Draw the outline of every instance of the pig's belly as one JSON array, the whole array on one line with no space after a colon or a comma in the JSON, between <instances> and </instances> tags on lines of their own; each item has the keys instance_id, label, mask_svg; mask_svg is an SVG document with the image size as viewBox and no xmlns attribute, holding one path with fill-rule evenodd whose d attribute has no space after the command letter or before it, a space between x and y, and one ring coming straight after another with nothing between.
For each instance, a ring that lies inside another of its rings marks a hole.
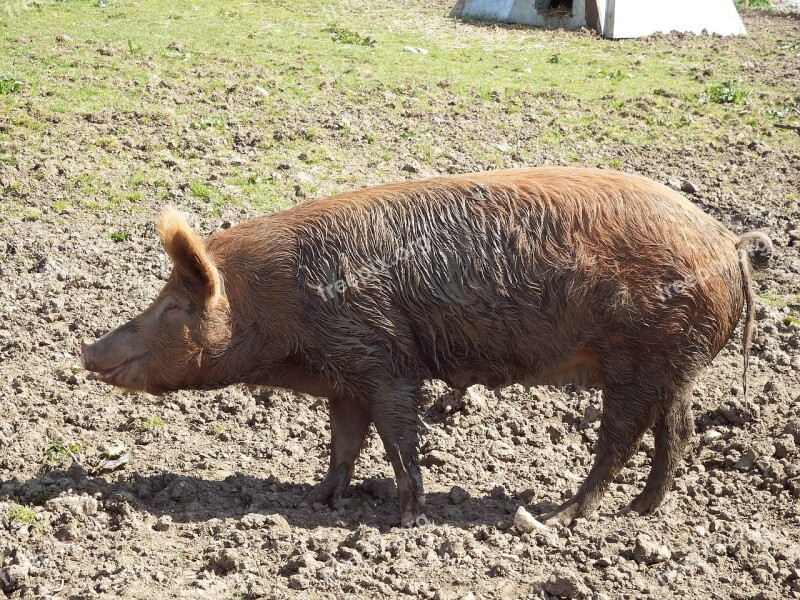
<instances>
[{"instance_id":1,"label":"pig's belly","mask_svg":"<svg viewBox=\"0 0 800 600\"><path fill-rule=\"evenodd\" d=\"M443 372L434 372L435 377L444 381L453 388L464 389L472 385L481 384L493 389L514 384L521 384L527 387L538 385L550 385L563 386L571 384L589 387L603 387L602 369L597 356L592 350L583 349L576 352L567 359L537 367L527 367L514 364L495 369L469 368L462 370L450 370Z\"/></svg>"}]
</instances>

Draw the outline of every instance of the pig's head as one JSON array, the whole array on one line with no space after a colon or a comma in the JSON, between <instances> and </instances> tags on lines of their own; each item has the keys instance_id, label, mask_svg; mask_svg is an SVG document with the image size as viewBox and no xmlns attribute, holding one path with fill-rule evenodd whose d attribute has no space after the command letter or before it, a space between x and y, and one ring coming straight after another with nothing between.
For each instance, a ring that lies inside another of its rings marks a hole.
<instances>
[{"instance_id":1,"label":"pig's head","mask_svg":"<svg viewBox=\"0 0 800 600\"><path fill-rule=\"evenodd\" d=\"M165 249L175 267L157 299L142 313L127 323L108 333L90 345L82 344L83 367L96 373L100 380L126 389L157 394L178 389L203 387L209 383L205 379L213 364L230 343L229 307L220 274L200 237L192 230L178 211L167 207L159 219L157 229Z\"/></svg>"}]
</instances>

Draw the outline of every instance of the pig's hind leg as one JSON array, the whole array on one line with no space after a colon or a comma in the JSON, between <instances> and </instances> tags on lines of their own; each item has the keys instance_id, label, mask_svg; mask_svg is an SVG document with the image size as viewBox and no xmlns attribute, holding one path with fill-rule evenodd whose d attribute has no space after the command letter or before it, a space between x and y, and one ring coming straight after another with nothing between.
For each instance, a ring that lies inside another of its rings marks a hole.
<instances>
[{"instance_id":1,"label":"pig's hind leg","mask_svg":"<svg viewBox=\"0 0 800 600\"><path fill-rule=\"evenodd\" d=\"M594 465L574 497L563 504L559 508L543 517L547 524L552 525L559 523L565 526L570 525L576 518L589 516L597 507L612 480L633 455L638 448L642 435L653 424L658 403L658 392L642 385L613 383L603 386L603 409Z\"/></svg>"},{"instance_id":2,"label":"pig's hind leg","mask_svg":"<svg viewBox=\"0 0 800 600\"><path fill-rule=\"evenodd\" d=\"M653 511L660 505L669 491L676 470L684 455L686 447L693 434L694 422L691 406L692 385L687 385L668 399L664 410L654 426L655 440L655 452L650 472L643 490L631 503L629 509L642 515Z\"/></svg>"},{"instance_id":3,"label":"pig's hind leg","mask_svg":"<svg viewBox=\"0 0 800 600\"><path fill-rule=\"evenodd\" d=\"M328 470L324 478L306 497L301 504L306 507L318 503L323 504L340 499L350 482L356 460L364 443L370 424L370 415L359 399L349 396L329 398L329 409L331 433L330 462Z\"/></svg>"}]
</instances>

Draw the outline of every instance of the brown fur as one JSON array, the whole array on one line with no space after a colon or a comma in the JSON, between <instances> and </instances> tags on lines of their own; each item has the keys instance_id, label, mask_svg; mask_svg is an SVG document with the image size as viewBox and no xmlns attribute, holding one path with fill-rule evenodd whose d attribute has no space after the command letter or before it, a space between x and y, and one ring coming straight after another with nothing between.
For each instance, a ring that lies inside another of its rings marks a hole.
<instances>
[{"instance_id":1,"label":"brown fur","mask_svg":"<svg viewBox=\"0 0 800 600\"><path fill-rule=\"evenodd\" d=\"M203 246L180 217L165 211L158 228L176 270L149 314L162 314L169 302L180 305L180 318L158 316L149 321L160 333L138 327L149 357L133 363L128 378L149 391L223 386L235 382L279 386L330 397L332 452L329 473L307 500L325 502L344 493L369 422L374 422L396 474L403 525L419 518L423 487L417 460L418 418L414 407L422 380L435 376L461 389L475 382L497 387L515 382L596 385L605 392L596 463L577 495L551 517L565 524L594 510L610 481L635 450L645 429L656 429L656 451L651 474L632 508L645 513L661 503L692 431L691 386L698 373L728 341L747 302L749 311L744 341L747 352L752 329L749 269L763 254L743 255L744 244L763 243L763 238L738 239L680 195L646 178L592 169L546 168L473 174L382 186L309 202L212 235ZM85 351L84 362L98 370L113 367L126 352L109 350L130 343L113 332ZM111 383L130 385L124 377L106 376Z\"/></svg>"}]
</instances>

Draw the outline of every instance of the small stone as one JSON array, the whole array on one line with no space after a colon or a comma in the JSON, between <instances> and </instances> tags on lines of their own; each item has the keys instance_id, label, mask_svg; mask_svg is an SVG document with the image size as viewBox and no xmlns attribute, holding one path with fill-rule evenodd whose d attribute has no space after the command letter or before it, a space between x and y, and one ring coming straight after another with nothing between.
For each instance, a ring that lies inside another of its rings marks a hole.
<instances>
[{"instance_id":1,"label":"small stone","mask_svg":"<svg viewBox=\"0 0 800 600\"><path fill-rule=\"evenodd\" d=\"M664 545L659 544L655 542L646 534L641 534L636 537L634 549L634 558L638 564L654 564L666 561L671 558L671 551Z\"/></svg>"},{"instance_id":2,"label":"small stone","mask_svg":"<svg viewBox=\"0 0 800 600\"><path fill-rule=\"evenodd\" d=\"M692 194L696 194L699 190L699 186L685 179L681 184L681 191L685 193Z\"/></svg>"},{"instance_id":3,"label":"small stone","mask_svg":"<svg viewBox=\"0 0 800 600\"><path fill-rule=\"evenodd\" d=\"M471 498L471 496L469 492L463 488L455 484L451 489L449 493L449 499L452 504L457 505L461 504Z\"/></svg>"},{"instance_id":4,"label":"small stone","mask_svg":"<svg viewBox=\"0 0 800 600\"><path fill-rule=\"evenodd\" d=\"M516 511L513 522L514 526L522 533L530 533L536 530L552 531L547 526L537 521L522 505Z\"/></svg>"},{"instance_id":5,"label":"small stone","mask_svg":"<svg viewBox=\"0 0 800 600\"><path fill-rule=\"evenodd\" d=\"M73 522L71 522L66 525L58 530L55 535L58 540L64 542L69 542L77 540L79 537L79 531L76 524Z\"/></svg>"},{"instance_id":6,"label":"small stone","mask_svg":"<svg viewBox=\"0 0 800 600\"><path fill-rule=\"evenodd\" d=\"M47 508L54 511L58 511L59 509L66 510L75 516L92 516L98 513L98 502L95 498L87 496L62 496L49 500L46 504Z\"/></svg>"},{"instance_id":7,"label":"small stone","mask_svg":"<svg viewBox=\"0 0 800 600\"><path fill-rule=\"evenodd\" d=\"M793 455L796 451L796 446L793 435L784 434L774 442L774 447L775 449L774 456L779 459L785 458Z\"/></svg>"},{"instance_id":8,"label":"small stone","mask_svg":"<svg viewBox=\"0 0 800 600\"><path fill-rule=\"evenodd\" d=\"M419 463L420 465L425 467L436 466L442 466L450 462L454 462L454 457L451 455L445 452L437 450L433 450L420 458Z\"/></svg>"},{"instance_id":9,"label":"small stone","mask_svg":"<svg viewBox=\"0 0 800 600\"><path fill-rule=\"evenodd\" d=\"M237 550L230 548L226 548L221 550L214 560L214 564L223 572L236 571L242 570L244 566L244 559L241 553Z\"/></svg>"},{"instance_id":10,"label":"small stone","mask_svg":"<svg viewBox=\"0 0 800 600\"><path fill-rule=\"evenodd\" d=\"M516 460L516 454L513 447L504 442L498 441L492 444L489 451L490 455L499 460L506 462L512 462Z\"/></svg>"},{"instance_id":11,"label":"small stone","mask_svg":"<svg viewBox=\"0 0 800 600\"><path fill-rule=\"evenodd\" d=\"M154 530L163 532L169 530L172 524L172 517L168 515L162 515L153 526Z\"/></svg>"},{"instance_id":12,"label":"small stone","mask_svg":"<svg viewBox=\"0 0 800 600\"><path fill-rule=\"evenodd\" d=\"M289 577L288 585L290 589L297 590L305 590L309 588L310 583L308 579L305 575L300 574L296 574Z\"/></svg>"},{"instance_id":13,"label":"small stone","mask_svg":"<svg viewBox=\"0 0 800 600\"><path fill-rule=\"evenodd\" d=\"M583 417L579 424L579 428L583 428L587 427L591 424L599 420L602 415L602 410L600 407L593 404L590 404L586 409Z\"/></svg>"},{"instance_id":14,"label":"small stone","mask_svg":"<svg viewBox=\"0 0 800 600\"><path fill-rule=\"evenodd\" d=\"M551 574L550 578L545 583L543 587L544 591L554 596L561 598L577 598L575 599L587 598L591 595L591 591L585 584L580 576L574 571L564 568L559 568Z\"/></svg>"}]
</instances>

